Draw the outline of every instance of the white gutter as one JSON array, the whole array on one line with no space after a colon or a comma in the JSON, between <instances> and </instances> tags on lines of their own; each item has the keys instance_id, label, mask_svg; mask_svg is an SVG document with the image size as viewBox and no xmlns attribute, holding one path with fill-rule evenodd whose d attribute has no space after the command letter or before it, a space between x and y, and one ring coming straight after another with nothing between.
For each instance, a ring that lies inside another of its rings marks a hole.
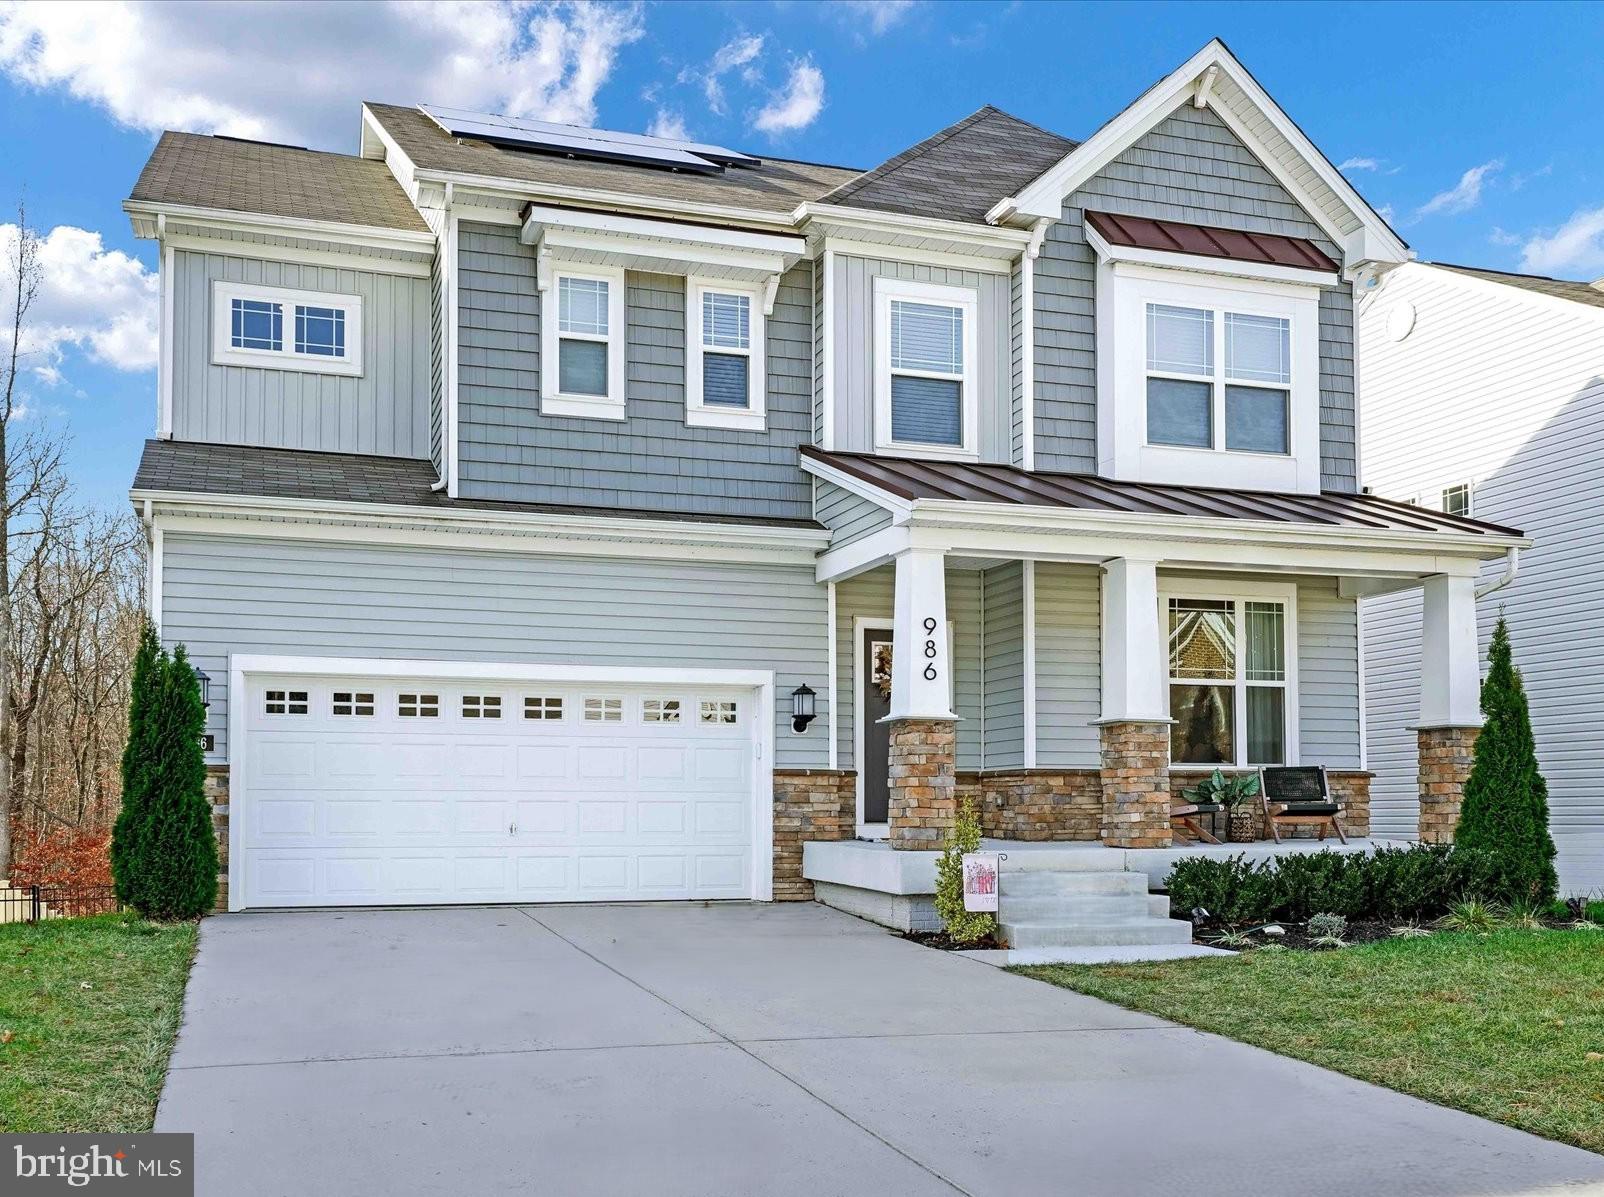
<instances>
[{"instance_id":1,"label":"white gutter","mask_svg":"<svg viewBox=\"0 0 1604 1197\"><path fill-rule=\"evenodd\" d=\"M1507 548L1505 558L1505 567L1501 575L1489 583L1477 588L1473 596L1478 600L1506 587L1515 581L1519 567L1520 546L1512 545Z\"/></svg>"}]
</instances>

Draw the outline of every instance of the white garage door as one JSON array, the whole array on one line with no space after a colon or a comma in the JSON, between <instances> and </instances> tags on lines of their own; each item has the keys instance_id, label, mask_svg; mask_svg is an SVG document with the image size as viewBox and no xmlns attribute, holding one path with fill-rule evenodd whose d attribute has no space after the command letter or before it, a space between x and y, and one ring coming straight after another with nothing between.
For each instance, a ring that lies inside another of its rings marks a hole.
<instances>
[{"instance_id":1,"label":"white garage door","mask_svg":"<svg viewBox=\"0 0 1604 1197\"><path fill-rule=\"evenodd\" d=\"M231 796L231 818L239 821L236 907L522 901L595 901L752 898L756 691L743 688L466 682L246 675L244 768Z\"/></svg>"}]
</instances>

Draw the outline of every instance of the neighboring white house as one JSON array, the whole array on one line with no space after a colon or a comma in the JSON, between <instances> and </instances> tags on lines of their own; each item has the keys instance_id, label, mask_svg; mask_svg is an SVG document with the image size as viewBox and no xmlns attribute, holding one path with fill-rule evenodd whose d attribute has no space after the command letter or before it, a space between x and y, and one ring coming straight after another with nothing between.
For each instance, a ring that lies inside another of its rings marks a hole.
<instances>
[{"instance_id":1,"label":"neighboring white house","mask_svg":"<svg viewBox=\"0 0 1604 1197\"><path fill-rule=\"evenodd\" d=\"M1478 621L1483 651L1499 613L1506 615L1531 703L1540 761L1547 778L1562 890L1604 889L1604 536L1600 530L1604 484L1604 279L1591 284L1415 262L1389 272L1360 305L1361 453L1364 480L1376 494L1522 529L1536 542L1522 557L1515 581L1479 598ZM1416 739L1411 730L1419 678L1419 589L1366 600L1364 610L1368 766L1374 771L1373 824L1375 834L1411 835L1416 827ZM1502 564L1484 567L1483 589L1501 579Z\"/></svg>"}]
</instances>

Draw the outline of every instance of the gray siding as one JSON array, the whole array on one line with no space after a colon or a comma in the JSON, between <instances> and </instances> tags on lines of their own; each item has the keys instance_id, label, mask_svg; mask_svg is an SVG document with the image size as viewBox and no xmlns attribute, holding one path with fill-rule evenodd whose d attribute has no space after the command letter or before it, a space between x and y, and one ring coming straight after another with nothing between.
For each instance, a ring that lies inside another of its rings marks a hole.
<instances>
[{"instance_id":1,"label":"gray siding","mask_svg":"<svg viewBox=\"0 0 1604 1197\"><path fill-rule=\"evenodd\" d=\"M1336 578L1297 578L1300 749L1303 764L1321 764L1332 768L1355 769L1361 766L1359 634L1356 600L1339 596Z\"/></svg>"},{"instance_id":2,"label":"gray siding","mask_svg":"<svg viewBox=\"0 0 1604 1197\"><path fill-rule=\"evenodd\" d=\"M1024 763L1024 697L1023 570L1019 562L984 570L982 581L984 768L1022 767Z\"/></svg>"},{"instance_id":3,"label":"gray siding","mask_svg":"<svg viewBox=\"0 0 1604 1197\"><path fill-rule=\"evenodd\" d=\"M808 567L636 561L273 541L169 534L164 543L162 632L167 643L186 643L196 663L217 679L227 679L230 653L511 662L770 669L775 671L776 764L782 767L824 767L827 763L827 600ZM805 681L818 693L819 720L802 736L790 732L790 691ZM209 728L226 747L227 682L213 686Z\"/></svg>"},{"instance_id":4,"label":"gray siding","mask_svg":"<svg viewBox=\"0 0 1604 1197\"><path fill-rule=\"evenodd\" d=\"M431 308L430 335L430 458L438 470L443 469L445 432L445 384L446 368L444 275L443 256L438 254L431 267L430 284Z\"/></svg>"},{"instance_id":5,"label":"gray siding","mask_svg":"<svg viewBox=\"0 0 1604 1197\"><path fill-rule=\"evenodd\" d=\"M840 547L888 526L891 521L891 513L885 508L831 483L815 480L815 518L833 531L831 547Z\"/></svg>"},{"instance_id":6,"label":"gray siding","mask_svg":"<svg viewBox=\"0 0 1604 1197\"><path fill-rule=\"evenodd\" d=\"M1010 367L1011 381L1009 427L1010 460L1014 465L1024 466L1024 416L1026 397L1024 374L1024 302L1022 267L1016 264L1010 276Z\"/></svg>"},{"instance_id":7,"label":"gray siding","mask_svg":"<svg viewBox=\"0 0 1604 1197\"><path fill-rule=\"evenodd\" d=\"M977 348L976 377L979 457L986 462L1010 462L1012 453L1011 352L1008 338L1010 302L1008 276L841 255L836 255L833 297L835 449L845 451L874 452L874 280L881 277L970 288L977 292Z\"/></svg>"},{"instance_id":8,"label":"gray siding","mask_svg":"<svg viewBox=\"0 0 1604 1197\"><path fill-rule=\"evenodd\" d=\"M955 711L960 720L957 726L957 768L970 770L980 768L982 701L981 630L981 572L948 570L946 574L948 617L952 625ZM837 620L836 634L838 703L838 747L840 767L854 769L854 727L857 688L854 620L862 616L891 626L894 600L894 567L886 566L837 584L836 598Z\"/></svg>"},{"instance_id":9,"label":"gray siding","mask_svg":"<svg viewBox=\"0 0 1604 1197\"><path fill-rule=\"evenodd\" d=\"M1421 669L1422 591L1416 588L1363 601L1365 664L1365 706L1367 765L1375 775L1372 781L1372 833L1378 836L1411 839L1418 837L1418 742L1414 727L1418 724Z\"/></svg>"},{"instance_id":10,"label":"gray siding","mask_svg":"<svg viewBox=\"0 0 1604 1197\"><path fill-rule=\"evenodd\" d=\"M1094 566L1038 562L1035 568L1037 735L1037 764L1044 768L1097 768L1099 764L1099 733L1094 723L1101 711L1100 648L1100 571Z\"/></svg>"},{"instance_id":11,"label":"gray siding","mask_svg":"<svg viewBox=\"0 0 1604 1197\"><path fill-rule=\"evenodd\" d=\"M174 251L173 432L176 439L421 458L429 456L430 302L428 279L330 266L298 265L238 256L182 250ZM352 377L256 367L212 364L212 283L219 281L255 283L270 286L360 295L363 301L363 375Z\"/></svg>"},{"instance_id":12,"label":"gray siding","mask_svg":"<svg viewBox=\"0 0 1604 1197\"><path fill-rule=\"evenodd\" d=\"M1310 238L1339 261L1341 252L1213 112L1184 105L1115 160L1064 203L1063 219L1051 226L1036 266L1036 467L1044 471L1096 472L1095 256L1082 231L1084 208ZM1320 311L1322 480L1327 489L1356 490L1352 291L1346 284L1321 296Z\"/></svg>"},{"instance_id":13,"label":"gray siding","mask_svg":"<svg viewBox=\"0 0 1604 1197\"><path fill-rule=\"evenodd\" d=\"M811 487L797 465L797 447L809 439L812 397L811 278L805 262L784 276L766 329L767 429L759 433L688 427L685 422L685 285L681 277L631 272L627 277L627 419L620 423L540 414L540 317L533 248L520 244L516 228L463 223L460 229L459 492L466 497L685 512L807 518L811 513Z\"/></svg>"}]
</instances>

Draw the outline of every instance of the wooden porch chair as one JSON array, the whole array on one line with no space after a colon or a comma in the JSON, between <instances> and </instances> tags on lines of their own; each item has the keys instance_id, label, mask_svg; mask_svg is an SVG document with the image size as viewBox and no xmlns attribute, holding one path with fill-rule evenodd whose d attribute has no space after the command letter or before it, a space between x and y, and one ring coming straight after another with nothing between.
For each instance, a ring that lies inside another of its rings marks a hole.
<instances>
[{"instance_id":1,"label":"wooden porch chair","mask_svg":"<svg viewBox=\"0 0 1604 1197\"><path fill-rule=\"evenodd\" d=\"M1318 826L1320 840L1324 840L1328 830L1334 832L1342 843L1348 843L1338 818L1342 808L1331 796L1325 766L1265 767L1260 770L1260 795L1267 828L1275 842L1281 842L1280 826Z\"/></svg>"},{"instance_id":2,"label":"wooden porch chair","mask_svg":"<svg viewBox=\"0 0 1604 1197\"><path fill-rule=\"evenodd\" d=\"M1221 803L1188 803L1176 804L1172 802L1170 809L1170 818L1173 831L1184 839L1214 844L1222 842L1202 826L1198 820L1198 815L1219 813L1225 809Z\"/></svg>"}]
</instances>

